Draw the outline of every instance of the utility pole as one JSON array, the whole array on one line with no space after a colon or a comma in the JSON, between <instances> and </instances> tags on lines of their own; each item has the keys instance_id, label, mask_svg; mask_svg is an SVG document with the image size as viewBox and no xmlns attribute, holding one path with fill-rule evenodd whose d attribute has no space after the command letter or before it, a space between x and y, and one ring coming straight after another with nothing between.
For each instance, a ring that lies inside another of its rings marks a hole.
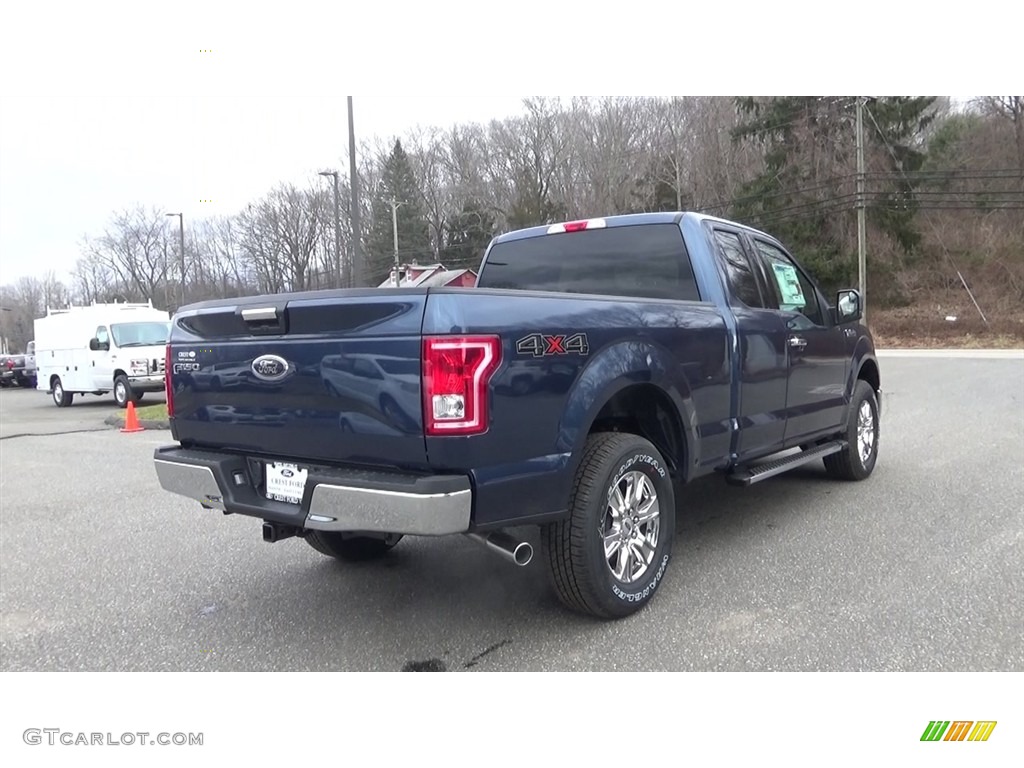
<instances>
[{"instance_id":1,"label":"utility pole","mask_svg":"<svg viewBox=\"0 0 1024 768\"><path fill-rule=\"evenodd\" d=\"M352 96L347 96L348 116L351 210L352 244L352 252L351 287L360 287L362 283L361 228L360 201L357 166L356 161L356 144L354 132L353 107Z\"/></svg>"},{"instance_id":2,"label":"utility pole","mask_svg":"<svg viewBox=\"0 0 1024 768\"><path fill-rule=\"evenodd\" d=\"M179 298L179 309L184 303L185 267L185 243L183 223L183 213L167 213L166 215L170 217L179 217L180 253L180 275Z\"/></svg>"},{"instance_id":3,"label":"utility pole","mask_svg":"<svg viewBox=\"0 0 1024 768\"><path fill-rule=\"evenodd\" d=\"M340 197L338 173L335 171L326 171L324 172L319 172L319 175L333 177L334 189L334 213L335 235L335 265L339 287L346 287L346 281L342 266L341 249L340 204Z\"/></svg>"},{"instance_id":4,"label":"utility pole","mask_svg":"<svg viewBox=\"0 0 1024 768\"><path fill-rule=\"evenodd\" d=\"M856 125L857 187L857 212L859 289L862 305L862 316L866 321L866 205L864 196L865 188L865 174L863 121L864 97L858 97L856 103Z\"/></svg>"},{"instance_id":5,"label":"utility pole","mask_svg":"<svg viewBox=\"0 0 1024 768\"><path fill-rule=\"evenodd\" d=\"M400 270L398 240L397 215L398 208L404 203L398 202L393 196L391 202L393 218L393 234L394 256L394 264L396 280L396 287L400 286L401 277Z\"/></svg>"}]
</instances>

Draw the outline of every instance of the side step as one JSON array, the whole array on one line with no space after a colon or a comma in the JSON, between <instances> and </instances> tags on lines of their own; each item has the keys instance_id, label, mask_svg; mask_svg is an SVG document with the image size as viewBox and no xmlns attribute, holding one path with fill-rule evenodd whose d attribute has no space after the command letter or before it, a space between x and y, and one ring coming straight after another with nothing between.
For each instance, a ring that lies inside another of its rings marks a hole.
<instances>
[{"instance_id":1,"label":"side step","mask_svg":"<svg viewBox=\"0 0 1024 768\"><path fill-rule=\"evenodd\" d=\"M847 445L846 440L835 440L790 456L776 460L741 468L726 476L726 480L730 485L748 486L845 449Z\"/></svg>"}]
</instances>

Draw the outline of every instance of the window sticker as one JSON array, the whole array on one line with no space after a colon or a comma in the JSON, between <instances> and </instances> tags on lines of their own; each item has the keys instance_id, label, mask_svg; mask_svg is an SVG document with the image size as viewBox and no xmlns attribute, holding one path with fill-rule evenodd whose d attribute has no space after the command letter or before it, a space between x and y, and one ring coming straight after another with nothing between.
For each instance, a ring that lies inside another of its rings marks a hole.
<instances>
[{"instance_id":1,"label":"window sticker","mask_svg":"<svg viewBox=\"0 0 1024 768\"><path fill-rule=\"evenodd\" d=\"M801 288L797 271L792 265L776 263L772 264L782 299L782 304L780 308L785 311L791 311L803 309L807 304Z\"/></svg>"}]
</instances>

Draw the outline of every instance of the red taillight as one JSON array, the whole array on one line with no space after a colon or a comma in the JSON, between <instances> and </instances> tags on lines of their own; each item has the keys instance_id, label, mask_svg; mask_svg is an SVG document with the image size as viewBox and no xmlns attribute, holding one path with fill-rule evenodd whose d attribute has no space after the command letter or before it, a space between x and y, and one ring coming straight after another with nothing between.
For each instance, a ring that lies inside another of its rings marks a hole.
<instances>
[{"instance_id":1,"label":"red taillight","mask_svg":"<svg viewBox=\"0 0 1024 768\"><path fill-rule=\"evenodd\" d=\"M473 336L469 337L429 337L424 339L423 352L424 427L427 435L463 435L484 433L488 426L488 382L500 363L501 353L500 338L491 336Z\"/></svg>"},{"instance_id":2,"label":"red taillight","mask_svg":"<svg viewBox=\"0 0 1024 768\"><path fill-rule=\"evenodd\" d=\"M165 354L165 390L168 418L173 417L174 413L173 402L172 368L171 357L171 346L167 343Z\"/></svg>"},{"instance_id":3,"label":"red taillight","mask_svg":"<svg viewBox=\"0 0 1024 768\"><path fill-rule=\"evenodd\" d=\"M588 223L587 221L577 221L575 222L568 222L563 225L565 232L574 232L583 230L587 229Z\"/></svg>"}]
</instances>

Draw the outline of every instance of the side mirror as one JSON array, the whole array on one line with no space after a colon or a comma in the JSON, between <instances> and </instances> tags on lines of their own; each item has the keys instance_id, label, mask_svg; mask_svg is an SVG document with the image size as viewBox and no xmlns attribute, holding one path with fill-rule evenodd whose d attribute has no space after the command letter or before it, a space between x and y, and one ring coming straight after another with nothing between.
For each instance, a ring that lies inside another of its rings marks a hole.
<instances>
[{"instance_id":1,"label":"side mirror","mask_svg":"<svg viewBox=\"0 0 1024 768\"><path fill-rule=\"evenodd\" d=\"M109 342L101 342L95 337L90 340L89 347L91 351L109 351Z\"/></svg>"},{"instance_id":2,"label":"side mirror","mask_svg":"<svg viewBox=\"0 0 1024 768\"><path fill-rule=\"evenodd\" d=\"M841 324L858 321L862 316L862 305L860 295L858 291L851 289L838 291L837 297L836 312L837 324Z\"/></svg>"}]
</instances>

